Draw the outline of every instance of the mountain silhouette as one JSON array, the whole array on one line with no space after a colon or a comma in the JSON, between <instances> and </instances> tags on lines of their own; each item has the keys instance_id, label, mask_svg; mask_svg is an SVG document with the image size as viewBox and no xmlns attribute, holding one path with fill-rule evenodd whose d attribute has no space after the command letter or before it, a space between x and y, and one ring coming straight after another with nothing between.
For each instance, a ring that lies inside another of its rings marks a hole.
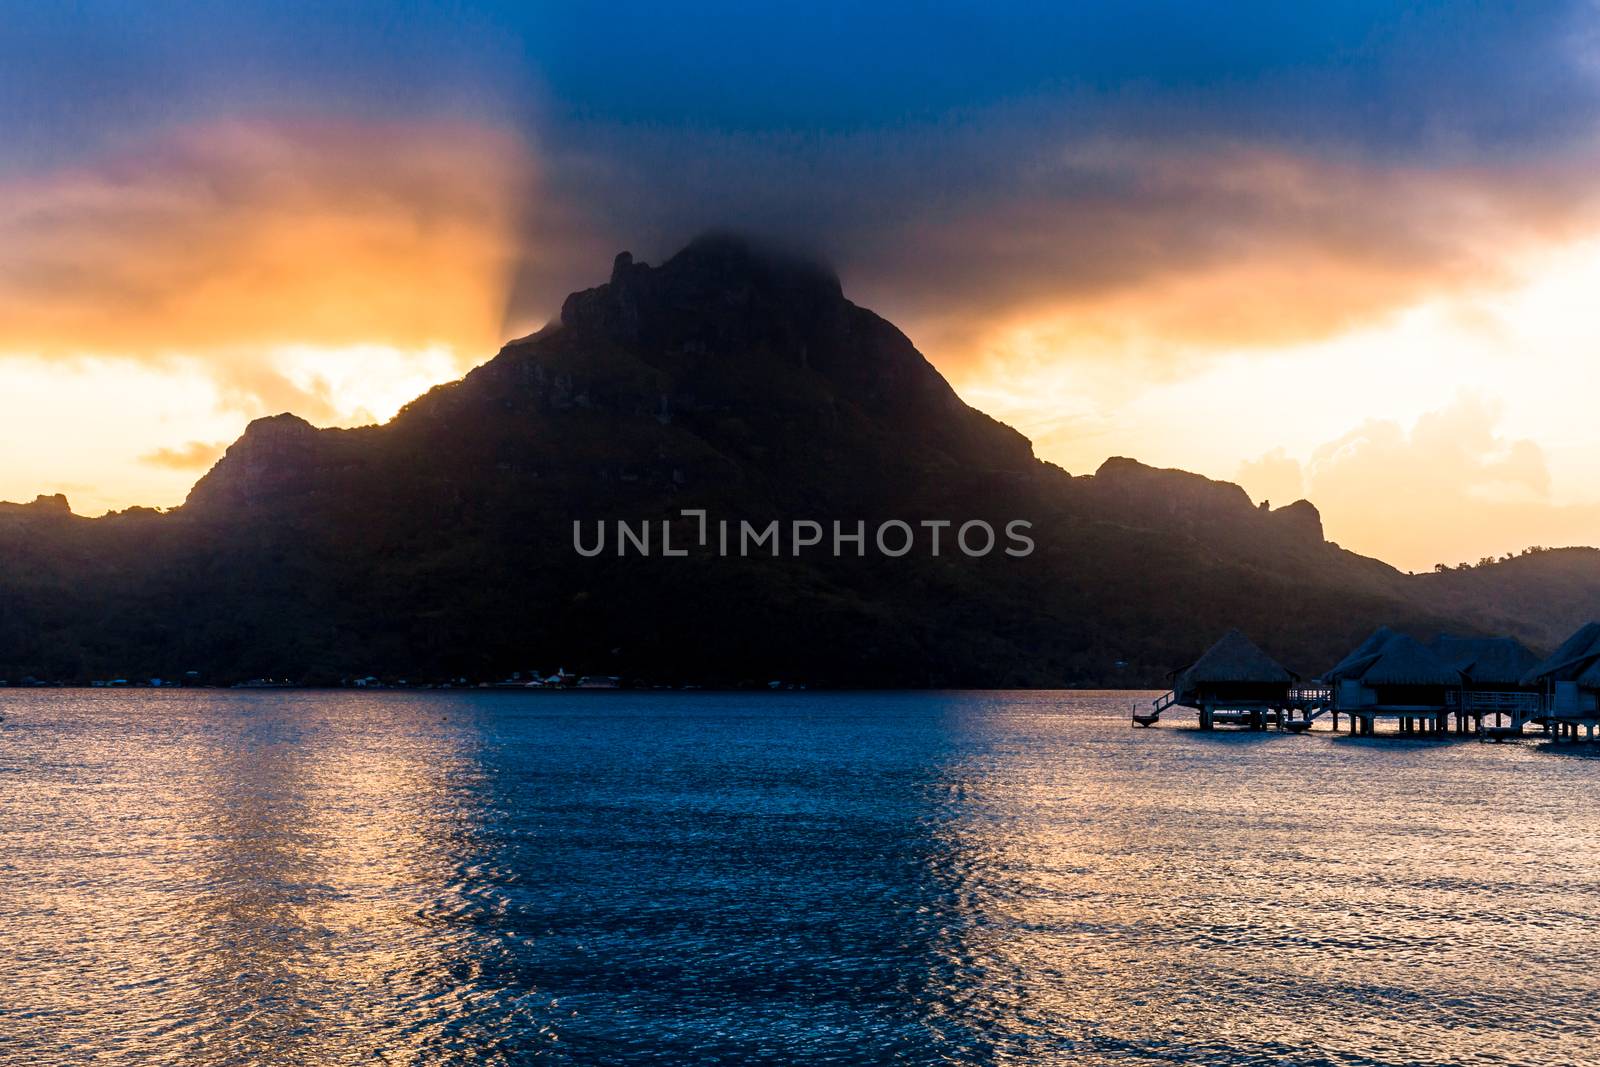
<instances>
[{"instance_id":1,"label":"mountain silhouette","mask_svg":"<svg viewBox=\"0 0 1600 1067\"><path fill-rule=\"evenodd\" d=\"M849 301L826 266L727 235L709 235L655 268L619 254L606 283L567 297L558 320L454 382L428 391L383 426L322 430L289 413L254 421L176 509L77 518L58 496L0 508L0 678L177 677L190 670L215 683L262 675L322 683L371 674L425 681L558 667L668 683L732 684L780 679L823 685L1018 686L1158 684L1234 625L1301 674L1314 675L1380 622L1416 632L1509 632L1543 648L1600 610L1600 552L1553 551L1467 572L1414 576L1327 543L1311 503L1262 510L1239 487L1118 457L1081 477L1037 459L1024 436L965 404L896 326ZM719 523L763 529L776 520L784 534L780 555L717 551ZM967 522L984 522L999 538L993 551L969 556L954 539ZM903 522L918 542L905 556L878 551L873 532ZM617 522L653 537L651 554L617 554ZM824 543L795 552L788 534L795 522L819 524ZM1004 530L1021 519L1033 551L1010 556ZM574 523L584 539L608 530L605 549L592 557L574 549ZM865 538L830 552L833 522ZM663 555L663 523L671 543L687 555Z\"/></svg>"}]
</instances>

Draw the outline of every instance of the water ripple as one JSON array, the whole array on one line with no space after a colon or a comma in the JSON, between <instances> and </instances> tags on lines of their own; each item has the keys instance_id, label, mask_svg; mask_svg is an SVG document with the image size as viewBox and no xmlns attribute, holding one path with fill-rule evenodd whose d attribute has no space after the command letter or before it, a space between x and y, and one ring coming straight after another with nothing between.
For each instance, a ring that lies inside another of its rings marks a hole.
<instances>
[{"instance_id":1,"label":"water ripple","mask_svg":"<svg viewBox=\"0 0 1600 1067\"><path fill-rule=\"evenodd\" d=\"M0 1064L696 1064L1582 1064L1600 1047L1595 902L1600 899L1600 763L1537 744L1480 746L1127 729L1124 694L642 695L635 694L6 693L0 752Z\"/></svg>"}]
</instances>

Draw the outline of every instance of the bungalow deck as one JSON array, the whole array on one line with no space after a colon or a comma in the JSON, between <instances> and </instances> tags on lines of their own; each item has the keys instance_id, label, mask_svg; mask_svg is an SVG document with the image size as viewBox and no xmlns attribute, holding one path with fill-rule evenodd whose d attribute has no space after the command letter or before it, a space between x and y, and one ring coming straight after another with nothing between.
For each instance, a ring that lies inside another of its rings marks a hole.
<instances>
[{"instance_id":1,"label":"bungalow deck","mask_svg":"<svg viewBox=\"0 0 1600 1067\"><path fill-rule=\"evenodd\" d=\"M1264 700L1241 700L1207 701L1191 704L1182 703L1176 692L1170 691L1152 701L1148 711L1141 711L1138 703L1134 705L1131 717L1133 725L1148 727L1159 723L1162 714L1177 706L1187 707L1197 712L1200 729L1210 730L1220 727L1241 727L1253 730L1278 729L1289 732L1302 732L1310 728L1317 718L1332 708L1332 689L1318 686L1297 686L1288 688L1282 697Z\"/></svg>"}]
</instances>

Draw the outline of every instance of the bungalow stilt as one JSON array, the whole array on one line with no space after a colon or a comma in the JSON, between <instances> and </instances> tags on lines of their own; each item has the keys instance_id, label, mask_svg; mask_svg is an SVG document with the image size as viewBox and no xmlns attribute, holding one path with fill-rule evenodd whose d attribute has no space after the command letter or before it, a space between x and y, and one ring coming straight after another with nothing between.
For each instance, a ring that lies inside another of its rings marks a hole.
<instances>
[{"instance_id":1,"label":"bungalow stilt","mask_svg":"<svg viewBox=\"0 0 1600 1067\"><path fill-rule=\"evenodd\" d=\"M1538 718L1541 708L1539 685L1524 683L1523 679L1538 663L1538 656L1513 637L1464 638L1441 634L1428 644L1429 650L1462 673L1464 684L1460 690L1447 693L1456 722L1456 732L1463 736L1475 735L1481 739L1499 741L1521 736L1525 724Z\"/></svg>"}]
</instances>

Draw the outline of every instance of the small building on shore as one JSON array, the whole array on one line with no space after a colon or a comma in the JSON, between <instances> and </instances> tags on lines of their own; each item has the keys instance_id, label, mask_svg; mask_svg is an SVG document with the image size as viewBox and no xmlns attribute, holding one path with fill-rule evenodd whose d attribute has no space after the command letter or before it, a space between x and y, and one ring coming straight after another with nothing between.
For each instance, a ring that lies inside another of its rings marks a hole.
<instances>
[{"instance_id":1,"label":"small building on shore","mask_svg":"<svg viewBox=\"0 0 1600 1067\"><path fill-rule=\"evenodd\" d=\"M1402 734L1445 733L1449 710L1465 684L1463 673L1412 637L1382 626L1324 675L1322 680L1333 687L1334 711L1351 716L1352 731L1368 734L1375 733L1375 721L1382 716L1397 719Z\"/></svg>"},{"instance_id":2,"label":"small building on shore","mask_svg":"<svg viewBox=\"0 0 1600 1067\"><path fill-rule=\"evenodd\" d=\"M1581 725L1592 738L1600 718L1600 622L1591 622L1581 627L1549 657L1529 670L1523 679L1524 683L1536 687L1543 695L1543 714L1547 724L1558 733L1575 737Z\"/></svg>"}]
</instances>

